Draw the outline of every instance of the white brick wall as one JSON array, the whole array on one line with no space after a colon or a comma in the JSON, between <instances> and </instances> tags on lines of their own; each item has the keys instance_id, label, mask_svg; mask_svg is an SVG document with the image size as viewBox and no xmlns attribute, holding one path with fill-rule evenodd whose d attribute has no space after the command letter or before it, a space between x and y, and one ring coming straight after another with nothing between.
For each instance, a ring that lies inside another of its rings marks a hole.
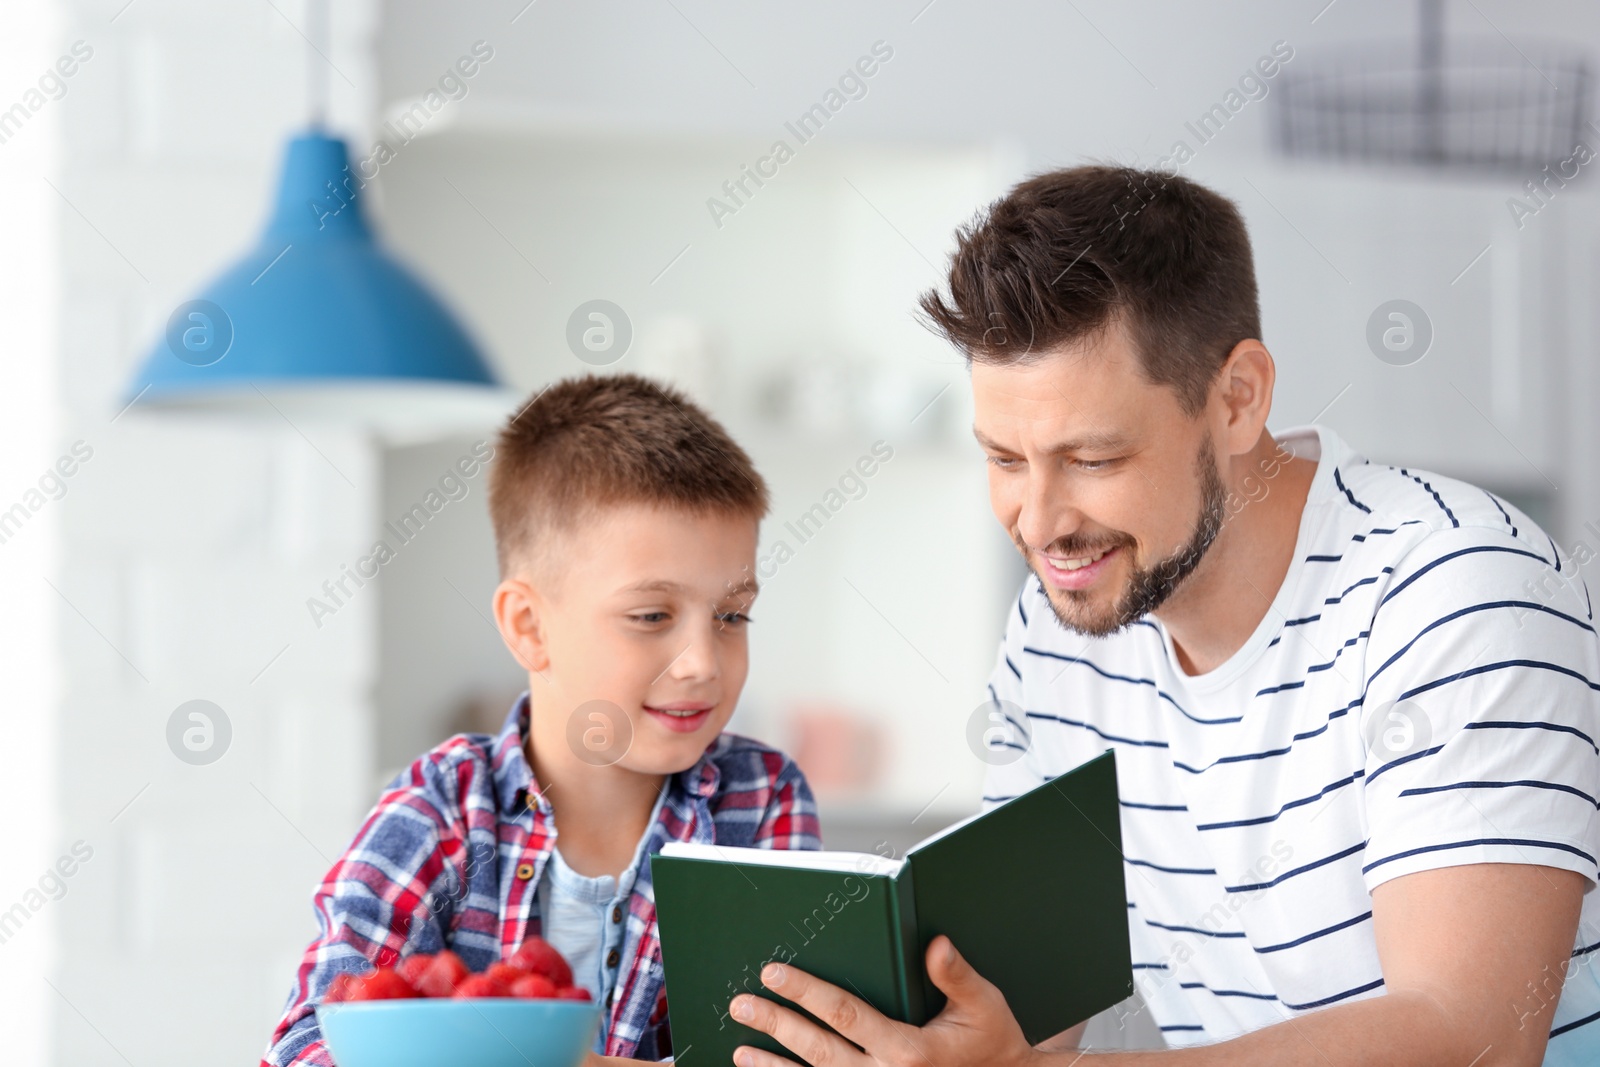
<instances>
[{"instance_id":1,"label":"white brick wall","mask_svg":"<svg viewBox=\"0 0 1600 1067\"><path fill-rule=\"evenodd\" d=\"M55 709L59 826L31 851L41 865L79 837L96 850L49 913L51 940L28 959L47 1031L19 1062L91 1065L248 1063L261 1053L286 994L296 953L312 932L309 893L370 802L376 597L340 613L339 627L310 628L303 598L370 542L379 484L376 449L357 432L325 426L290 427L265 407L260 422L163 422L134 411L115 419L123 387L176 304L252 243L265 220L285 138L305 124L306 46L293 26L308 27L304 2L218 3L199 0L60 2L49 58L80 37L96 50L53 108L62 147L52 178L73 207L56 202L52 239L60 249L59 343L54 383L64 402L61 438L87 440L95 451L54 511L60 530L60 604L53 630L65 683ZM375 0L335 0L331 126L362 143L372 105L370 40ZM196 698L217 702L232 721L231 747L216 764L188 766L167 749L166 721L178 704Z\"/></svg>"},{"instance_id":2,"label":"white brick wall","mask_svg":"<svg viewBox=\"0 0 1600 1067\"><path fill-rule=\"evenodd\" d=\"M25 527L0 545L0 677L7 679L0 719L9 762L0 780L0 850L0 1014L6 1034L4 1059L29 1066L43 1061L48 1036L47 1015L60 1005L43 979L51 963L51 936L61 921L60 903L48 900L36 913L23 900L57 854L62 822L52 809L56 777L51 711L57 702L60 673L52 657L60 602L45 581L58 573L54 536L60 517L60 504L50 502L29 518ZM0 194L6 205L4 250L0 266L0 510L9 510L58 454L57 379L55 362L58 252L54 238L59 201L42 180L54 170L57 127L46 112L0 146ZM9 108L26 84L10 77L10 72L37 72L54 59L57 32L48 0L13 0L0 6L0 71L5 71L0 107ZM11 910L20 905L24 908L21 920Z\"/></svg>"}]
</instances>

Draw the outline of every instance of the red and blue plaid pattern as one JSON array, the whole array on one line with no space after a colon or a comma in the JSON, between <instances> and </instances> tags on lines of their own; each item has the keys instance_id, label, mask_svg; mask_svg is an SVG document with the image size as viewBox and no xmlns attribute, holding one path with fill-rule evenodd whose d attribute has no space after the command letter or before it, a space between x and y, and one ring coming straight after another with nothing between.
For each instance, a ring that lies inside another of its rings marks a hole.
<instances>
[{"instance_id":1,"label":"red and blue plaid pattern","mask_svg":"<svg viewBox=\"0 0 1600 1067\"><path fill-rule=\"evenodd\" d=\"M391 783L348 847L324 878L312 899L320 931L305 952L286 1009L262 1062L273 1067L333 1067L334 1061L323 1043L314 1010L338 974L391 965L407 954L453 949L474 972L511 955L524 939L541 931L536 889L554 846L551 806L535 781L523 751L529 697L521 696L498 736L458 734L417 760ZM737 735L723 733L693 767L669 777L657 822L647 832L646 857L671 840L778 849L821 848L815 802L799 768L782 753ZM656 1060L670 1054L661 954L649 862L644 863L632 891L624 943L628 969L620 974L607 1022L606 1054Z\"/></svg>"}]
</instances>

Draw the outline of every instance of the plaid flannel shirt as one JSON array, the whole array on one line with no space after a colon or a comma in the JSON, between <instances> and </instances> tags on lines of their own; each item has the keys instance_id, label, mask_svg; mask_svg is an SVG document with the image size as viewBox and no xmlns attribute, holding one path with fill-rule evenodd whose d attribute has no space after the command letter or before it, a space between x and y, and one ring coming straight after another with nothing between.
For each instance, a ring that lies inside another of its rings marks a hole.
<instances>
[{"instance_id":1,"label":"plaid flannel shirt","mask_svg":"<svg viewBox=\"0 0 1600 1067\"><path fill-rule=\"evenodd\" d=\"M555 844L552 810L523 755L529 702L526 692L513 707L499 735L459 734L420 758L391 782L343 855L327 874L312 898L320 932L305 951L289 1000L262 1063L271 1067L334 1067L313 1012L337 974L391 965L405 955L453 949L475 973L506 957L541 928L536 890ZM726 732L712 743L694 767L668 777L658 820L646 831L645 858L671 840L781 849L819 849L820 839L814 799L799 768L781 752ZM631 893L623 951L627 970L620 971L606 1024L606 1055L650 1059L670 1055L663 973L650 867L646 858Z\"/></svg>"}]
</instances>

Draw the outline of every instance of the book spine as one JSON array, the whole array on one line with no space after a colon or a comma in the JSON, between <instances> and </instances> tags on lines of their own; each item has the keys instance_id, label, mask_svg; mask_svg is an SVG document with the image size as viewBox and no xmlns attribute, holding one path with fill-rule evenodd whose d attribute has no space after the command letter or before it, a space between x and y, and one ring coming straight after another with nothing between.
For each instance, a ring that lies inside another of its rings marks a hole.
<instances>
[{"instance_id":1,"label":"book spine","mask_svg":"<svg viewBox=\"0 0 1600 1067\"><path fill-rule=\"evenodd\" d=\"M895 952L896 976L903 1020L913 1025L924 1026L929 1017L924 987L925 975L922 950L918 939L912 866L908 862L889 884L891 933Z\"/></svg>"}]
</instances>

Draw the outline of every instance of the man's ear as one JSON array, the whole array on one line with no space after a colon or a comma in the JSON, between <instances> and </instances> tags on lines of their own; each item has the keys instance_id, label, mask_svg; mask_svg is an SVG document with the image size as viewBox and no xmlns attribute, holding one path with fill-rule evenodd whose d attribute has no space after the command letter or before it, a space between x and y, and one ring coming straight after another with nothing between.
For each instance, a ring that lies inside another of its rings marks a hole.
<instances>
[{"instance_id":1,"label":"man's ear","mask_svg":"<svg viewBox=\"0 0 1600 1067\"><path fill-rule=\"evenodd\" d=\"M1246 454L1256 446L1265 427L1270 412L1275 382L1275 364L1269 352L1258 339L1246 339L1236 344L1227 357L1219 374L1216 389L1224 410L1223 438L1229 455Z\"/></svg>"},{"instance_id":2,"label":"man's ear","mask_svg":"<svg viewBox=\"0 0 1600 1067\"><path fill-rule=\"evenodd\" d=\"M492 600L495 622L505 644L520 665L531 672L542 672L548 668L550 662L542 616L543 602L535 588L522 577L505 578L497 587Z\"/></svg>"}]
</instances>

